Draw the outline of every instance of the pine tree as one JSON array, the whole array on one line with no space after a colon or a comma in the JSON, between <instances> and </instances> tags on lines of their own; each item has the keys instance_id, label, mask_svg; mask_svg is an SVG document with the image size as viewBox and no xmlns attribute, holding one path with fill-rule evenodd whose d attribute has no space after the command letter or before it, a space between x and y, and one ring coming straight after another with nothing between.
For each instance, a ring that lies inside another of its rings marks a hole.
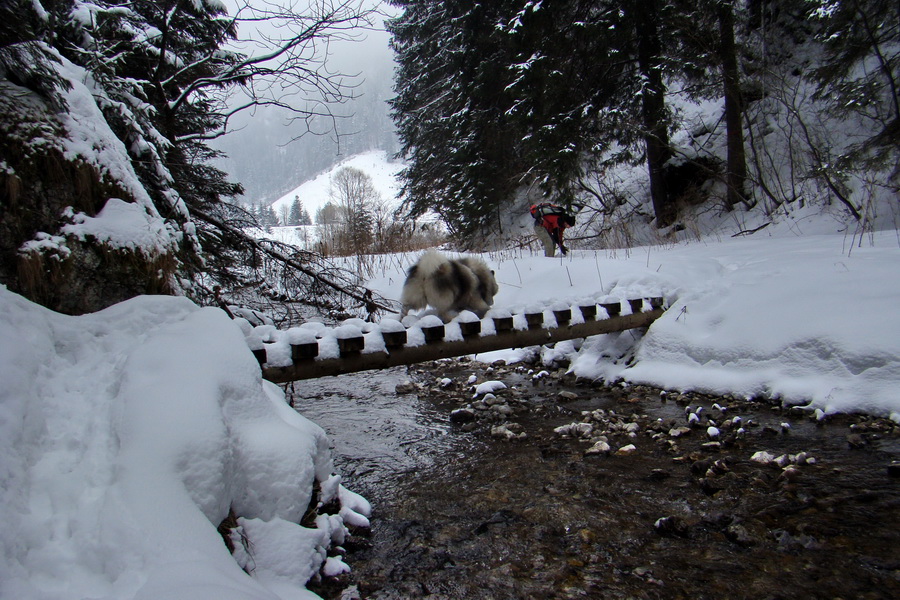
<instances>
[{"instance_id":1,"label":"pine tree","mask_svg":"<svg viewBox=\"0 0 900 600\"><path fill-rule=\"evenodd\" d=\"M808 18L819 27L817 38L826 51L825 61L811 72L812 77L819 87L819 97L829 100L833 112L838 116L853 116L876 125L875 134L855 144L839 159L842 167L846 167L848 162L865 160L875 167L890 165L896 176L900 170L900 8L894 0L810 0L806 5Z\"/></svg>"},{"instance_id":2,"label":"pine tree","mask_svg":"<svg viewBox=\"0 0 900 600\"><path fill-rule=\"evenodd\" d=\"M317 225L333 226L340 222L343 218L343 212L341 207L333 202L329 201L317 210L315 221Z\"/></svg>"},{"instance_id":3,"label":"pine tree","mask_svg":"<svg viewBox=\"0 0 900 600\"><path fill-rule=\"evenodd\" d=\"M615 36L611 36L606 8L597 3L569 1L553 5L552 11L540 3L524 2L502 28L513 53L506 68L511 79L507 89L513 100L508 112L511 124L521 132L521 146L528 173L521 179L526 185L536 181L547 193L566 205L575 197L578 179L583 175L586 157L607 150L620 132L614 120L601 116L605 108L616 103L617 86L611 82L623 78L623 68ZM607 127L598 127L601 118Z\"/></svg>"},{"instance_id":4,"label":"pine tree","mask_svg":"<svg viewBox=\"0 0 900 600\"><path fill-rule=\"evenodd\" d=\"M726 128L726 163L724 177L726 191L725 208L729 211L739 204L750 206L752 202L747 193L747 163L745 153L744 120L745 102L744 96L745 73L739 56L749 54L747 43L751 28L749 23L750 11L732 0L707 0L701 1L678 0L673 3L672 25L674 49L671 53L672 71L680 80L689 82L692 97L696 98L724 100L724 121Z\"/></svg>"},{"instance_id":5,"label":"pine tree","mask_svg":"<svg viewBox=\"0 0 900 600\"><path fill-rule=\"evenodd\" d=\"M516 0L486 4L463 2L450 5L429 0L396 1L405 10L391 25L398 62L397 96L392 105L405 156L411 164L404 173L404 198L412 216L434 209L458 236L466 236L489 224L501 206L511 201L518 190L537 184L564 204L573 201L585 166L604 158L615 147L617 160L632 160L640 144L649 166L651 192L659 226L670 224L675 214L666 190L663 166L671 155L668 143L669 113L665 105L663 37L669 33L656 13L664 13L662 0L656 12L636 0L628 2L570 0L553 4Z\"/></svg>"},{"instance_id":6,"label":"pine tree","mask_svg":"<svg viewBox=\"0 0 900 600\"><path fill-rule=\"evenodd\" d=\"M259 221L269 233L273 227L277 227L281 225L277 215L272 205L266 204L265 203L260 205L259 217Z\"/></svg>"},{"instance_id":7,"label":"pine tree","mask_svg":"<svg viewBox=\"0 0 900 600\"><path fill-rule=\"evenodd\" d=\"M722 70L724 104L727 135L726 207L730 211L739 203L748 204L745 185L747 173L743 131L743 99L740 68L738 62L735 37L734 11L730 0L719 2L715 8L719 31L718 55Z\"/></svg>"},{"instance_id":8,"label":"pine tree","mask_svg":"<svg viewBox=\"0 0 900 600\"><path fill-rule=\"evenodd\" d=\"M666 113L662 60L662 37L660 19L661 0L632 0L625 9L636 36L637 71L641 79L641 112L651 195L658 228L671 225L676 217L674 205L667 192L664 168L665 164L672 156L668 135L669 122Z\"/></svg>"},{"instance_id":9,"label":"pine tree","mask_svg":"<svg viewBox=\"0 0 900 600\"><path fill-rule=\"evenodd\" d=\"M291 205L287 225L296 226L302 225L302 217L304 210L299 198L300 197L296 195Z\"/></svg>"},{"instance_id":10,"label":"pine tree","mask_svg":"<svg viewBox=\"0 0 900 600\"><path fill-rule=\"evenodd\" d=\"M472 1L446 3L435 0L400 0L393 3L403 8L403 13L389 23L399 67L395 79L396 97L391 104L402 146L401 153L409 159L409 167L402 173L404 205L410 216L418 216L430 210L438 212L451 229L463 237L476 232L494 218L498 206L509 199L517 186L522 166L517 144L518 135L508 124L505 113L510 104L506 86L504 47L497 39L500 35L495 26L510 1L483 3Z\"/></svg>"}]
</instances>

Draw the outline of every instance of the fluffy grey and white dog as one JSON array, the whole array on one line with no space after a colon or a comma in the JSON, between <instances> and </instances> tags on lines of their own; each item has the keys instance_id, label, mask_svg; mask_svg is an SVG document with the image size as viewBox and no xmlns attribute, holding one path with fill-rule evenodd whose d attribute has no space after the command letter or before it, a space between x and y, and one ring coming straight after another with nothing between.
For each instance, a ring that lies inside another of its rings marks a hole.
<instances>
[{"instance_id":1,"label":"fluffy grey and white dog","mask_svg":"<svg viewBox=\"0 0 900 600\"><path fill-rule=\"evenodd\" d=\"M494 274L482 260L468 257L451 259L435 251L429 251L422 255L416 264L409 268L402 292L401 301L403 306L401 316L405 316L411 310L425 309L429 305L435 309L442 320L446 322L452 318L452 314L467 310L474 312L482 318L493 303L493 298L499 290Z\"/></svg>"}]
</instances>

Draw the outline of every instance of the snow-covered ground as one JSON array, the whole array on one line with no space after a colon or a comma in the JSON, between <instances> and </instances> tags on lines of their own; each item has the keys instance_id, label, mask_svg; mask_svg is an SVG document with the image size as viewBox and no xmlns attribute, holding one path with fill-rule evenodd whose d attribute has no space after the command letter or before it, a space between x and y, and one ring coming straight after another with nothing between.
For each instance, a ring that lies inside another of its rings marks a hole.
<instances>
[{"instance_id":1,"label":"snow-covered ground","mask_svg":"<svg viewBox=\"0 0 900 600\"><path fill-rule=\"evenodd\" d=\"M0 600L84 599L309 599L306 580L320 569L333 575L348 567L328 549L341 544L348 524L365 524L369 503L343 487L333 468L324 431L289 408L280 389L263 381L241 325L216 308L199 308L183 298L139 297L91 315L72 317L49 312L0 287L0 589ZM693 242L611 251L574 250L569 257L552 259L520 251L500 251L482 256L496 270L501 289L494 306L513 313L527 307L662 295L671 307L642 337L631 331L540 349L542 360L568 359L576 375L748 396L765 395L824 411L861 411L900 420L900 241L894 229L859 237L841 233L826 219L772 226L744 238L708 237ZM65 93L71 116L63 119L65 155L78 156L126 189L139 208L112 198L96 216L73 214L59 234L94 237L111 247L164 252L184 240L197 241L190 222L179 232L163 218L140 183L123 144L106 123L97 104L114 105L84 71L61 58L57 71L73 86ZM398 169L381 152L355 156L340 165L362 169L388 203L396 197ZM886 206L866 226L897 225L897 202L880 174L863 170L849 186L858 191L874 188ZM329 200L330 172L287 193L273 205L277 213L297 195L311 215ZM398 298L409 256L391 257L370 285L387 298ZM817 165L799 164L793 154L774 153L759 172L785 185ZM850 144L859 123L815 120L824 141ZM336 497L343 506L337 515L320 515L311 527L298 526L317 488L320 503ZM235 555L230 554L215 528L231 511L240 516ZM63 236L42 232L22 249L45 249L65 256ZM817 199L819 181L809 178L785 197ZM685 149L695 142L721 150L721 127L700 141L675 138ZM792 122L761 117L771 135L794 130ZM185 203L170 191L168 210L187 215ZM720 122L718 110L703 110L699 118ZM492 353L512 359L537 349ZM628 195L646 204L646 195L635 187ZM867 215L876 205L860 203Z\"/></svg>"},{"instance_id":2,"label":"snow-covered ground","mask_svg":"<svg viewBox=\"0 0 900 600\"><path fill-rule=\"evenodd\" d=\"M352 156L341 162L336 164L326 171L300 185L274 202L272 206L277 215L281 215L284 209L289 209L296 196L315 223L316 212L331 201L331 182L336 173L344 167L350 167L360 170L371 178L373 186L385 207L391 211L395 210L401 205L398 196L401 185L398 175L406 165L392 160L386 151L375 150ZM306 249L312 249L322 235L321 227L315 224L304 226L286 226L272 227L268 232L259 231L252 234ZM428 223L430 227L443 230L444 226L434 213L426 213L417 220L421 223Z\"/></svg>"},{"instance_id":3,"label":"snow-covered ground","mask_svg":"<svg viewBox=\"0 0 900 600\"><path fill-rule=\"evenodd\" d=\"M50 312L0 287L0 519L0 599L164 598L203 599L297 599L318 597L304 589L307 580L321 568L332 574L348 568L339 558L326 556L327 549L343 542L346 523L365 524L368 502L344 488L333 470L325 432L289 408L279 387L262 381L258 364L249 351L240 327L219 309L199 308L185 298L141 296L92 315L73 317ZM313 528L298 525L312 498L315 481L321 486L320 503L337 496L344 506L338 515L319 515ZM236 539L237 552L232 557L215 528L234 509L251 553Z\"/></svg>"},{"instance_id":4,"label":"snow-covered ground","mask_svg":"<svg viewBox=\"0 0 900 600\"><path fill-rule=\"evenodd\" d=\"M667 388L777 398L829 412L860 411L900 419L900 312L896 308L900 292L900 241L895 231L877 233L855 247L845 234L795 235L789 228L772 227L747 238L706 239L701 242L610 251L573 251L565 258L506 252L484 255L501 285L493 307L518 312L532 304L549 309L555 304L576 305L586 298L596 301L663 296L670 307L641 340L631 332L598 336L582 344L563 343L544 350L545 360L570 359L572 372L583 377L649 383ZM403 279L402 267L416 259L412 254L389 264L369 285L388 298L398 299ZM523 351L493 353L485 360L515 356Z\"/></svg>"}]
</instances>

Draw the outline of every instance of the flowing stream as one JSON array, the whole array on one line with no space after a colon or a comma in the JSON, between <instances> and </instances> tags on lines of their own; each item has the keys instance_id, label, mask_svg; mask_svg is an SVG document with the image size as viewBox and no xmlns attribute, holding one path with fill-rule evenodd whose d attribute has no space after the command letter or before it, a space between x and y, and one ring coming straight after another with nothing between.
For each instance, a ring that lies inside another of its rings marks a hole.
<instances>
[{"instance_id":1,"label":"flowing stream","mask_svg":"<svg viewBox=\"0 0 900 600\"><path fill-rule=\"evenodd\" d=\"M415 392L398 393L397 388L409 383L406 366L380 371L373 371L296 382L289 390L289 399L296 410L323 428L331 441L335 465L348 488L363 495L377 506L380 500L392 498L397 492L391 481L405 474L415 473L433 466L437 457L445 458L452 455L462 459L472 447L474 440L465 436L454 435L446 413L430 402L419 399Z\"/></svg>"},{"instance_id":2,"label":"flowing stream","mask_svg":"<svg viewBox=\"0 0 900 600\"><path fill-rule=\"evenodd\" d=\"M455 360L417 366L297 382L289 396L297 410L327 430L344 484L373 503L372 530L352 536L345 559L354 571L347 576L310 585L323 598L386 600L421 598L436 600L586 598L831 598L900 599L900 427L888 420L846 415L818 421L807 411L789 410L762 401L662 393L652 388L603 387L556 374L541 378L522 366L485 365ZM490 406L475 402L474 419L451 423L451 412L474 403L468 378L474 374L482 381L499 379L507 384ZM553 429L577 422L590 424L590 439L556 433ZM608 452L586 452L600 436L610 443ZM753 460L759 451L780 459L782 463ZM713 441L708 430L714 423L723 433Z\"/></svg>"}]
</instances>

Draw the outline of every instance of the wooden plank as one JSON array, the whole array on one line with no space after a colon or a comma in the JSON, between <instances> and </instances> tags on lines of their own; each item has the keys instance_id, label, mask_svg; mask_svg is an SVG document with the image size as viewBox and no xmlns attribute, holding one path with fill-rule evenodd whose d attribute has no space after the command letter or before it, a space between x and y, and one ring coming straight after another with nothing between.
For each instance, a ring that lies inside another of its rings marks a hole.
<instances>
[{"instance_id":1,"label":"wooden plank","mask_svg":"<svg viewBox=\"0 0 900 600\"><path fill-rule=\"evenodd\" d=\"M263 367L263 378L276 383L284 383L292 381L413 364L439 359L488 352L502 349L527 347L615 332L647 327L664 313L664 309L658 308L649 311L567 325L563 327L514 330L456 341L442 341L416 346L406 346L387 352L356 353L336 358L304 360L287 367Z\"/></svg>"}]
</instances>

